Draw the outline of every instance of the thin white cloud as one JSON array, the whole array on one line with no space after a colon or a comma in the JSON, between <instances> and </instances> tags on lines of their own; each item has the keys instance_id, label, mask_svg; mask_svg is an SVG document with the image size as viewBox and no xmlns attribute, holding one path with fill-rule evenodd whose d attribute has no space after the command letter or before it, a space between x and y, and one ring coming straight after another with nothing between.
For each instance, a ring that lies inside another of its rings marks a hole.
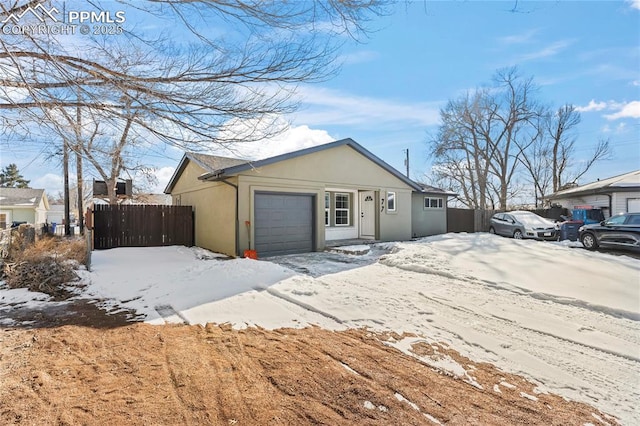
<instances>
[{"instance_id":1,"label":"thin white cloud","mask_svg":"<svg viewBox=\"0 0 640 426\"><path fill-rule=\"evenodd\" d=\"M634 86L640 86L640 80L634 80L631 84Z\"/></svg>"},{"instance_id":2,"label":"thin white cloud","mask_svg":"<svg viewBox=\"0 0 640 426\"><path fill-rule=\"evenodd\" d=\"M555 56L559 54L572 44L573 44L573 40L562 40L553 43L539 50L522 55L518 58L521 62L547 58Z\"/></svg>"},{"instance_id":3,"label":"thin white cloud","mask_svg":"<svg viewBox=\"0 0 640 426\"><path fill-rule=\"evenodd\" d=\"M612 128L609 124L605 124L601 129L601 132L606 134L607 133L613 133L617 135L626 134L628 127L625 122L621 122L614 128Z\"/></svg>"},{"instance_id":4,"label":"thin white cloud","mask_svg":"<svg viewBox=\"0 0 640 426\"><path fill-rule=\"evenodd\" d=\"M615 120L623 118L640 118L640 101L632 101L626 104L623 104L618 112L612 114L604 115L605 118L609 120Z\"/></svg>"},{"instance_id":5,"label":"thin white cloud","mask_svg":"<svg viewBox=\"0 0 640 426\"><path fill-rule=\"evenodd\" d=\"M348 53L341 55L337 58L337 62L346 65L369 62L375 60L379 56L378 52L373 51L369 50L363 50L355 52Z\"/></svg>"},{"instance_id":6,"label":"thin white cloud","mask_svg":"<svg viewBox=\"0 0 640 426\"><path fill-rule=\"evenodd\" d=\"M398 128L431 126L439 123L439 104L434 102L401 102L393 100L359 96L336 90L309 86L303 86L297 92L304 107L295 116L295 121L312 126L339 125L359 126L371 129L382 126Z\"/></svg>"},{"instance_id":7,"label":"thin white cloud","mask_svg":"<svg viewBox=\"0 0 640 426\"><path fill-rule=\"evenodd\" d=\"M527 43L533 41L534 37L539 31L539 29L532 29L525 32L517 34L514 34L498 38L498 41L503 44L510 45Z\"/></svg>"},{"instance_id":8,"label":"thin white cloud","mask_svg":"<svg viewBox=\"0 0 640 426\"><path fill-rule=\"evenodd\" d=\"M596 101L592 99L586 106L577 106L575 110L579 112L583 112L600 111L605 109L609 106L605 101L600 102L596 102Z\"/></svg>"},{"instance_id":9,"label":"thin white cloud","mask_svg":"<svg viewBox=\"0 0 640 426\"><path fill-rule=\"evenodd\" d=\"M630 6L631 8L640 10L640 0L627 0L627 2Z\"/></svg>"}]
</instances>

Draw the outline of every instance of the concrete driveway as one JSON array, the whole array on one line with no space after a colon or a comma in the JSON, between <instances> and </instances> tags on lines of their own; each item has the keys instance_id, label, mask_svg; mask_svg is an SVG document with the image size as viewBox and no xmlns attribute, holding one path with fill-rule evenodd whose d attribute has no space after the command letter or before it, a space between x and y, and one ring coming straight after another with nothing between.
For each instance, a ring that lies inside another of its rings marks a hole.
<instances>
[{"instance_id":1,"label":"concrete driveway","mask_svg":"<svg viewBox=\"0 0 640 426\"><path fill-rule=\"evenodd\" d=\"M362 244L332 247L322 252L316 252L278 256L264 258L264 260L278 264L302 274L317 277L357 268L375 263L382 256L391 252L396 243L375 243L371 244Z\"/></svg>"}]
</instances>

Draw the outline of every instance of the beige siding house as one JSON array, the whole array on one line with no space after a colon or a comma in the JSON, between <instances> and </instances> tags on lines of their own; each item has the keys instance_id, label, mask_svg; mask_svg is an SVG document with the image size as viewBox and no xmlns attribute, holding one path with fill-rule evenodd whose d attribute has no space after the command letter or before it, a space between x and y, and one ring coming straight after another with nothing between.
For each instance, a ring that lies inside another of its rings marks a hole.
<instances>
[{"instance_id":1,"label":"beige siding house","mask_svg":"<svg viewBox=\"0 0 640 426\"><path fill-rule=\"evenodd\" d=\"M49 208L48 200L44 189L16 188L3 188L0 188L0 229L10 228L12 223L29 223L38 226L42 225L46 222L47 212Z\"/></svg>"},{"instance_id":2,"label":"beige siding house","mask_svg":"<svg viewBox=\"0 0 640 426\"><path fill-rule=\"evenodd\" d=\"M627 212L640 212L640 170L631 172L579 186L559 191L546 198L552 203L560 205L570 210L578 206L589 206L602 209L606 217Z\"/></svg>"},{"instance_id":3,"label":"beige siding house","mask_svg":"<svg viewBox=\"0 0 640 426\"><path fill-rule=\"evenodd\" d=\"M258 161L251 161L192 153L185 154L165 190L176 205L192 205L195 211L195 245L215 251L238 256L246 250L257 250L259 256L264 256L322 250L331 241L357 239L385 241L406 240L412 238L412 194L422 188L351 139L343 139L338 141Z\"/></svg>"}]
</instances>

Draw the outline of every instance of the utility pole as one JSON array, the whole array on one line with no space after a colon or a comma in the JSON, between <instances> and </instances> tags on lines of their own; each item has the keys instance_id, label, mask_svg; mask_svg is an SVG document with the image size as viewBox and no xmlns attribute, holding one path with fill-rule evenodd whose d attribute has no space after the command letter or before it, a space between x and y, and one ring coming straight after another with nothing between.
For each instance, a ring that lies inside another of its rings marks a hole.
<instances>
[{"instance_id":1,"label":"utility pole","mask_svg":"<svg viewBox=\"0 0 640 426\"><path fill-rule=\"evenodd\" d=\"M65 236L70 236L71 232L70 223L70 216L69 183L69 155L68 151L69 147L66 138L63 138L63 168L64 190L64 210L65 232Z\"/></svg>"},{"instance_id":2,"label":"utility pole","mask_svg":"<svg viewBox=\"0 0 640 426\"><path fill-rule=\"evenodd\" d=\"M409 177L409 172L410 168L409 163L409 150L408 148L402 151L406 152L404 153L406 154L404 164L405 162L406 170L406 175L408 179Z\"/></svg>"},{"instance_id":3,"label":"utility pole","mask_svg":"<svg viewBox=\"0 0 640 426\"><path fill-rule=\"evenodd\" d=\"M76 128L76 147L75 151L76 155L76 166L77 188L77 198L78 220L80 235L84 234L84 222L83 199L83 185L82 166L81 145L83 143L82 138L81 113L80 100L81 102L81 95L80 88L78 88L78 104L76 113L77 117Z\"/></svg>"}]
</instances>

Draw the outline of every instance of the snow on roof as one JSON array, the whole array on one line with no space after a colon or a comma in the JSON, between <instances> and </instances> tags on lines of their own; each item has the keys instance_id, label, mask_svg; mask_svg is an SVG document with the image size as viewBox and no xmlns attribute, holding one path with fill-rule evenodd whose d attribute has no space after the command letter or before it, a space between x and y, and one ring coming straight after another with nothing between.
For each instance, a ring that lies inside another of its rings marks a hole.
<instances>
[{"instance_id":1,"label":"snow on roof","mask_svg":"<svg viewBox=\"0 0 640 426\"><path fill-rule=\"evenodd\" d=\"M549 198L558 198L568 196L572 196L590 192L595 193L613 192L619 188L640 188L640 170L636 170L628 173L597 181L587 184L559 191L551 195Z\"/></svg>"}]
</instances>

